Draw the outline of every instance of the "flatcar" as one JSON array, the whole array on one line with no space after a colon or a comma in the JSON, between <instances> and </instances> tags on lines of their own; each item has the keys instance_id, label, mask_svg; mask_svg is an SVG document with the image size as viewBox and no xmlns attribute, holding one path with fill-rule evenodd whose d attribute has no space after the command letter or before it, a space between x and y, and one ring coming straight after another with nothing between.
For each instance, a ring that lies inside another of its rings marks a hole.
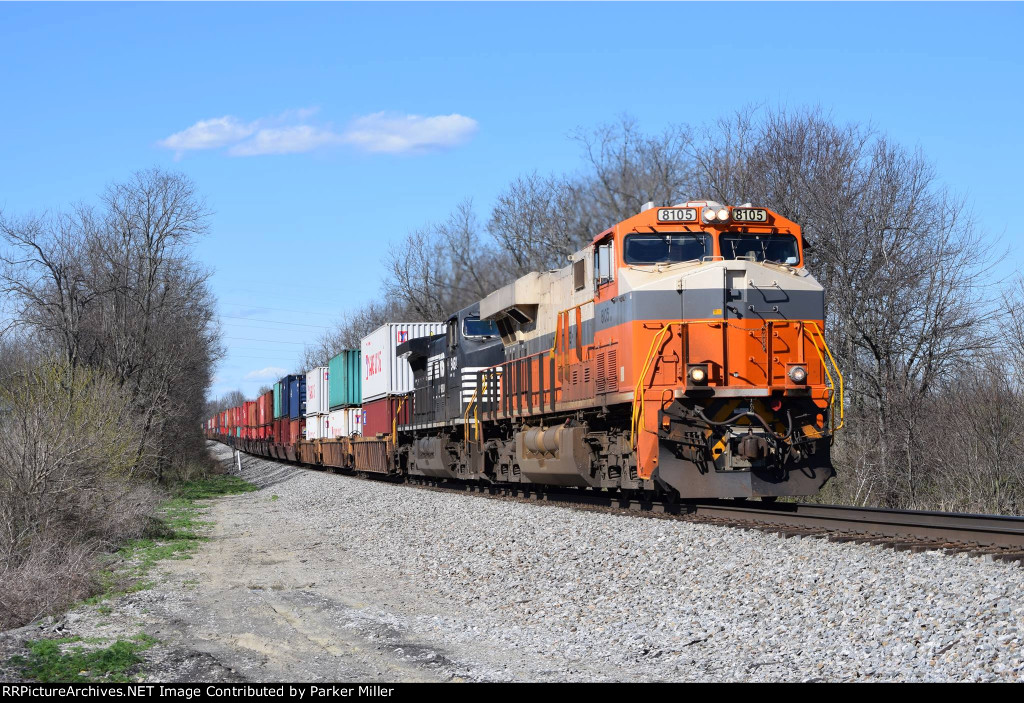
<instances>
[{"instance_id":1,"label":"flatcar","mask_svg":"<svg viewBox=\"0 0 1024 703\"><path fill-rule=\"evenodd\" d=\"M390 431L362 437L294 441L298 450L281 451L265 440L241 442L247 451L280 458L301 457L305 463L396 476L658 493L677 498L773 498L815 494L835 474L829 453L833 434L842 422L842 378L824 339L824 290L805 267L800 226L776 212L749 204L731 207L705 200L664 207L646 206L640 213L601 232L557 270L529 273L448 318L441 334L397 341L396 352L413 370L413 389L399 400Z\"/></svg>"}]
</instances>

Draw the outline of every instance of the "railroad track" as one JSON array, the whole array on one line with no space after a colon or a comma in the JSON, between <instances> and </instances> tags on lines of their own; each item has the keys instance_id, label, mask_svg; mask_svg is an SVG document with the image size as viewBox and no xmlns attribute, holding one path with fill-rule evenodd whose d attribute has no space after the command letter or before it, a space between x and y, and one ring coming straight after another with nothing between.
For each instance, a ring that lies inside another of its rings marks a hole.
<instances>
[{"instance_id":1,"label":"railroad track","mask_svg":"<svg viewBox=\"0 0 1024 703\"><path fill-rule=\"evenodd\" d=\"M787 538L824 538L830 541L880 545L902 551L942 551L950 554L965 553L990 559L1014 562L1024 566L1024 517L902 510L801 503L767 503L743 500L707 500L670 503L614 494L592 493L571 489L542 490L532 486L527 488L502 486L468 485L456 482L434 481L411 478L410 485L441 490L476 493L490 496L565 504L573 507L611 512L625 512L771 532Z\"/></svg>"},{"instance_id":2,"label":"railroad track","mask_svg":"<svg viewBox=\"0 0 1024 703\"><path fill-rule=\"evenodd\" d=\"M1024 517L886 509L803 503L713 500L666 502L635 494L602 492L597 493L571 488L546 488L530 485L502 485L476 484L409 476L405 482L412 487L430 490L476 494L488 498L560 504L573 508L697 522L770 532L788 538L823 538L832 541L879 545L898 550L915 552L940 551L951 554L965 553L993 560L1009 561L1024 566ZM329 467L315 467L298 464L302 469L339 471ZM354 472L365 477L379 477Z\"/></svg>"}]
</instances>

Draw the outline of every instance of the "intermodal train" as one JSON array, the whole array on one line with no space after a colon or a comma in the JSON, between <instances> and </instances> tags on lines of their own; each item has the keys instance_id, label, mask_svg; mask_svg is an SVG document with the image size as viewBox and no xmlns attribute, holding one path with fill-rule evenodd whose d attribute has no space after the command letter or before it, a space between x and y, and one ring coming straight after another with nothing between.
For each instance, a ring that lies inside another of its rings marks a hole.
<instances>
[{"instance_id":1,"label":"intermodal train","mask_svg":"<svg viewBox=\"0 0 1024 703\"><path fill-rule=\"evenodd\" d=\"M236 421L253 410L233 409L208 420L206 434L253 454L316 466L402 478L417 477L497 484L533 484L681 498L772 498L815 494L835 474L829 454L834 433L843 422L842 377L824 339L824 289L805 268L801 227L777 212L752 205L726 206L704 199L661 208L648 203L641 212L601 232L557 270L529 273L413 336L396 323L390 353L410 379L407 387L392 387L371 403L363 392L364 422L360 436L350 426L341 436L281 425L244 425ZM365 384L382 368L380 357L363 349L358 364ZM378 420L364 420L371 407Z\"/></svg>"}]
</instances>

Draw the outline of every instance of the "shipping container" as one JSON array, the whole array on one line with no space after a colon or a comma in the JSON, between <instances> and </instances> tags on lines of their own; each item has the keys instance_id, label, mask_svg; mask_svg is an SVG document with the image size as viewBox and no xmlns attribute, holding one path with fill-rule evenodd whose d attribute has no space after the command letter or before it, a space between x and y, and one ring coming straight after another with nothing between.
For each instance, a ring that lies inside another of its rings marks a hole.
<instances>
[{"instance_id":1,"label":"shipping container","mask_svg":"<svg viewBox=\"0 0 1024 703\"><path fill-rule=\"evenodd\" d=\"M361 408L344 408L331 411L328 417L327 430L327 436L333 438L338 438L361 434L362 426L362 413Z\"/></svg>"},{"instance_id":2,"label":"shipping container","mask_svg":"<svg viewBox=\"0 0 1024 703\"><path fill-rule=\"evenodd\" d=\"M305 425L304 420L289 420L290 443L294 443L300 440L304 439L305 429Z\"/></svg>"},{"instance_id":3,"label":"shipping container","mask_svg":"<svg viewBox=\"0 0 1024 703\"><path fill-rule=\"evenodd\" d=\"M297 419L301 417L305 401L305 375L290 374L282 378L279 383L281 396L280 403L280 417L290 419Z\"/></svg>"},{"instance_id":4,"label":"shipping container","mask_svg":"<svg viewBox=\"0 0 1024 703\"><path fill-rule=\"evenodd\" d=\"M273 393L273 419L277 419L283 416L283 406L282 402L284 393L282 391L282 382L278 382L274 384Z\"/></svg>"},{"instance_id":5,"label":"shipping container","mask_svg":"<svg viewBox=\"0 0 1024 703\"><path fill-rule=\"evenodd\" d=\"M328 414L318 414L316 415L307 415L305 419L306 436L306 440L322 439L330 437L328 430Z\"/></svg>"},{"instance_id":6,"label":"shipping container","mask_svg":"<svg viewBox=\"0 0 1024 703\"><path fill-rule=\"evenodd\" d=\"M360 358L360 352L356 350L345 350L329 360L329 410L360 405L362 400L362 374Z\"/></svg>"},{"instance_id":7,"label":"shipping container","mask_svg":"<svg viewBox=\"0 0 1024 703\"><path fill-rule=\"evenodd\" d=\"M306 404L304 415L309 416L328 413L329 391L329 377L328 366L315 368L306 374L305 391Z\"/></svg>"},{"instance_id":8,"label":"shipping container","mask_svg":"<svg viewBox=\"0 0 1024 703\"><path fill-rule=\"evenodd\" d=\"M412 418L411 410L412 396L389 396L384 398L365 403L362 408L362 434L367 437L372 437L378 434L392 434L397 417L397 425L408 424Z\"/></svg>"},{"instance_id":9,"label":"shipping container","mask_svg":"<svg viewBox=\"0 0 1024 703\"><path fill-rule=\"evenodd\" d=\"M407 393L413 391L413 375L407 360L396 357L396 346L412 339L445 333L445 323L427 323L387 323L365 337L361 341L362 404L388 396Z\"/></svg>"},{"instance_id":10,"label":"shipping container","mask_svg":"<svg viewBox=\"0 0 1024 703\"><path fill-rule=\"evenodd\" d=\"M304 415L306 388L306 380L305 375L288 376L288 417L293 420L300 420Z\"/></svg>"},{"instance_id":11,"label":"shipping container","mask_svg":"<svg viewBox=\"0 0 1024 703\"><path fill-rule=\"evenodd\" d=\"M273 420L274 395L272 390L258 397L257 404L257 425L262 426L270 424Z\"/></svg>"},{"instance_id":12,"label":"shipping container","mask_svg":"<svg viewBox=\"0 0 1024 703\"><path fill-rule=\"evenodd\" d=\"M291 433L291 421L286 418L275 419L274 428L275 443L280 444L290 444L293 440Z\"/></svg>"}]
</instances>

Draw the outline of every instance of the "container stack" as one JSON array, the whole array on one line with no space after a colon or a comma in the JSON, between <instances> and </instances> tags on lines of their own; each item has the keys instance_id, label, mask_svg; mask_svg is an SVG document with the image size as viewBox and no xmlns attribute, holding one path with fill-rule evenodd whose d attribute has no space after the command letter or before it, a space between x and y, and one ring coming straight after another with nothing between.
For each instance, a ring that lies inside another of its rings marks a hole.
<instances>
[{"instance_id":1,"label":"container stack","mask_svg":"<svg viewBox=\"0 0 1024 703\"><path fill-rule=\"evenodd\" d=\"M330 379L328 401L327 437L338 438L361 434L361 379L360 354L358 350L344 350L330 360L328 370Z\"/></svg>"},{"instance_id":2,"label":"container stack","mask_svg":"<svg viewBox=\"0 0 1024 703\"><path fill-rule=\"evenodd\" d=\"M273 418L274 395L272 390L258 397L257 402L257 439L263 440L269 438L273 433L272 425Z\"/></svg>"},{"instance_id":3,"label":"container stack","mask_svg":"<svg viewBox=\"0 0 1024 703\"><path fill-rule=\"evenodd\" d=\"M304 438L305 432L305 425L304 420L306 401L306 375L288 375L288 416L290 427L290 435L292 443Z\"/></svg>"},{"instance_id":4,"label":"container stack","mask_svg":"<svg viewBox=\"0 0 1024 703\"><path fill-rule=\"evenodd\" d=\"M412 371L407 361L397 356L396 351L398 345L416 338L444 334L445 323L420 322L416 323L387 323L361 340L362 393L362 433L368 437L391 433L394 426L408 423L412 416L411 407L414 384Z\"/></svg>"},{"instance_id":5,"label":"container stack","mask_svg":"<svg viewBox=\"0 0 1024 703\"><path fill-rule=\"evenodd\" d=\"M275 443L290 444L304 437L304 412L306 401L305 396L306 376L292 374L285 377L275 384L273 393L274 427Z\"/></svg>"},{"instance_id":6,"label":"container stack","mask_svg":"<svg viewBox=\"0 0 1024 703\"><path fill-rule=\"evenodd\" d=\"M305 428L307 440L322 439L328 437L329 367L324 366L315 368L306 374L305 391Z\"/></svg>"},{"instance_id":7,"label":"container stack","mask_svg":"<svg viewBox=\"0 0 1024 703\"><path fill-rule=\"evenodd\" d=\"M254 401L245 401L243 404L243 437L247 439L255 439L257 426L257 403Z\"/></svg>"}]
</instances>

